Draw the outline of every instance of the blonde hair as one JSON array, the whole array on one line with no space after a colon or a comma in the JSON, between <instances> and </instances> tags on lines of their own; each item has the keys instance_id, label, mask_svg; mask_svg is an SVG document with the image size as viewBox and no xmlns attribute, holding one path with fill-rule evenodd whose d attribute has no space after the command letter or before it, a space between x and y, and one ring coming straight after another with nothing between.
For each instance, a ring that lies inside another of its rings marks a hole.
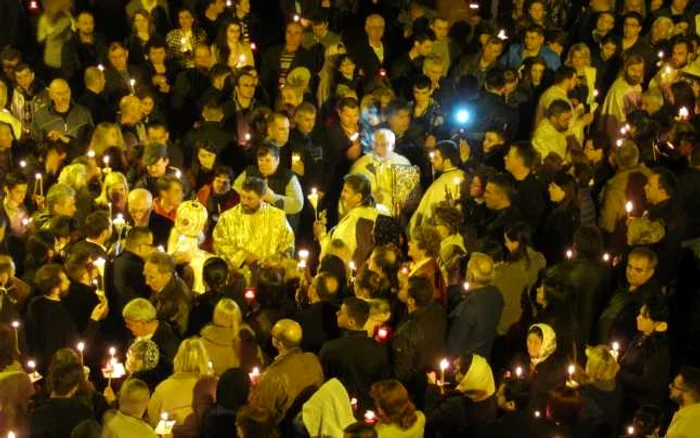
<instances>
[{"instance_id":1,"label":"blonde hair","mask_svg":"<svg viewBox=\"0 0 700 438\"><path fill-rule=\"evenodd\" d=\"M600 382L613 381L620 368L607 345L597 345L599 346L591 347L586 349L587 360L586 367L586 373L593 382Z\"/></svg>"},{"instance_id":2,"label":"blonde hair","mask_svg":"<svg viewBox=\"0 0 700 438\"><path fill-rule=\"evenodd\" d=\"M106 206L110 202L111 198L111 192L114 185L120 184L124 185L127 194L129 193L129 189L128 182L124 174L120 172L114 172L114 171L107 174L102 185L102 189L99 197L95 199L95 204Z\"/></svg>"},{"instance_id":3,"label":"blonde hair","mask_svg":"<svg viewBox=\"0 0 700 438\"><path fill-rule=\"evenodd\" d=\"M76 191L87 185L87 168L84 164L76 163L74 164L70 164L62 169L59 175L58 182L69 186Z\"/></svg>"},{"instance_id":4,"label":"blonde hair","mask_svg":"<svg viewBox=\"0 0 700 438\"><path fill-rule=\"evenodd\" d=\"M568 52L566 62L565 60L565 65L572 66L572 58L574 53L579 52L583 53L585 60L586 66L590 66L591 62L591 55L589 47L584 43L579 43L572 45Z\"/></svg>"},{"instance_id":5,"label":"blonde hair","mask_svg":"<svg viewBox=\"0 0 700 438\"><path fill-rule=\"evenodd\" d=\"M212 323L217 326L221 327L230 328L232 337L234 352L238 352L240 343L239 334L243 325L243 320L241 311L237 303L233 300L229 298L223 298L218 301L213 312ZM235 358L238 360L237 354ZM235 366L239 366L237 362Z\"/></svg>"},{"instance_id":6,"label":"blonde hair","mask_svg":"<svg viewBox=\"0 0 700 438\"><path fill-rule=\"evenodd\" d=\"M193 373L203 376L213 374L212 370L209 364L209 356L200 338L192 337L182 341L179 347L176 355L174 359L174 373Z\"/></svg>"},{"instance_id":7,"label":"blonde hair","mask_svg":"<svg viewBox=\"0 0 700 438\"><path fill-rule=\"evenodd\" d=\"M107 122L103 122L98 124L93 132L88 149L94 151L96 157L100 157L109 147L117 146L120 150L126 150L126 145L121 131L117 124ZM105 144L107 133L112 129L116 130L119 144L115 145L109 145Z\"/></svg>"}]
</instances>

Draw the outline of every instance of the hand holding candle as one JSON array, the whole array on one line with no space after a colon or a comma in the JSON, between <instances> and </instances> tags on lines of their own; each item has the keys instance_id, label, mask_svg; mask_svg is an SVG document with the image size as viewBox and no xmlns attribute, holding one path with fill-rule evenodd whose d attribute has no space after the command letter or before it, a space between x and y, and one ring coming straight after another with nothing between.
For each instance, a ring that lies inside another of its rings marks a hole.
<instances>
[{"instance_id":1,"label":"hand holding candle","mask_svg":"<svg viewBox=\"0 0 700 438\"><path fill-rule=\"evenodd\" d=\"M318 192L316 188L312 188L310 193L307 197L310 203L314 210L315 218L316 221L318 221L318 203L319 199Z\"/></svg>"},{"instance_id":2,"label":"hand holding candle","mask_svg":"<svg viewBox=\"0 0 700 438\"><path fill-rule=\"evenodd\" d=\"M611 346L612 347L611 351L611 355L613 356L616 361L618 361L619 357L620 344L617 342L613 342Z\"/></svg>"},{"instance_id":3,"label":"hand holding candle","mask_svg":"<svg viewBox=\"0 0 700 438\"><path fill-rule=\"evenodd\" d=\"M261 375L260 371L258 367L254 367L250 373L249 374L249 378L252 386L256 386L259 382L261 377Z\"/></svg>"},{"instance_id":4,"label":"hand holding candle","mask_svg":"<svg viewBox=\"0 0 700 438\"><path fill-rule=\"evenodd\" d=\"M172 430L177 421L173 420L169 420L169 416L167 412L161 412L160 420L157 425L154 432L158 435L168 435L172 433Z\"/></svg>"}]
</instances>

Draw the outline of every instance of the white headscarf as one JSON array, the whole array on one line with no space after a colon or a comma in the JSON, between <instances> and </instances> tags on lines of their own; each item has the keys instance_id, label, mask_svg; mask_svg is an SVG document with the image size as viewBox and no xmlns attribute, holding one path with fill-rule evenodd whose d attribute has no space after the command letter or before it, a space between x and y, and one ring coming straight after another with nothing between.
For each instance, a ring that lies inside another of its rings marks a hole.
<instances>
[{"instance_id":1,"label":"white headscarf","mask_svg":"<svg viewBox=\"0 0 700 438\"><path fill-rule=\"evenodd\" d=\"M537 357L531 357L530 360L533 366L537 366L539 363L543 362L556 351L557 346L556 341L556 334L552 327L546 324L538 323L539 324L534 324L529 328L528 333L534 328L536 327L540 329L542 333L542 341L539 353Z\"/></svg>"},{"instance_id":2,"label":"white headscarf","mask_svg":"<svg viewBox=\"0 0 700 438\"><path fill-rule=\"evenodd\" d=\"M457 386L457 390L464 393L474 401L482 401L492 396L496 391L495 383L492 370L486 359L474 353L470 368Z\"/></svg>"}]
</instances>

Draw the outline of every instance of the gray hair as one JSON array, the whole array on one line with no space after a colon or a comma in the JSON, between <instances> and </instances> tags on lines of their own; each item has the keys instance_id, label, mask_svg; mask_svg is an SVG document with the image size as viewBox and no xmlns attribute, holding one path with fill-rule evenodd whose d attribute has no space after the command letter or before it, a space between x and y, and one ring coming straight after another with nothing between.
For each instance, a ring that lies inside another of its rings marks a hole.
<instances>
[{"instance_id":1,"label":"gray hair","mask_svg":"<svg viewBox=\"0 0 700 438\"><path fill-rule=\"evenodd\" d=\"M155 320L157 316L156 308L151 303L151 302L143 298L137 298L130 301L124 308L122 312L122 317L126 320L138 322L149 322Z\"/></svg>"},{"instance_id":2,"label":"gray hair","mask_svg":"<svg viewBox=\"0 0 700 438\"><path fill-rule=\"evenodd\" d=\"M49 212L53 211L53 207L64 202L68 198L72 197L74 198L76 194L75 190L70 186L66 184L61 183L57 183L50 188L46 197L46 200Z\"/></svg>"},{"instance_id":3,"label":"gray hair","mask_svg":"<svg viewBox=\"0 0 700 438\"><path fill-rule=\"evenodd\" d=\"M62 169L57 180L60 184L64 184L76 190L85 186L87 179L87 169L84 164L74 163L66 166Z\"/></svg>"}]
</instances>

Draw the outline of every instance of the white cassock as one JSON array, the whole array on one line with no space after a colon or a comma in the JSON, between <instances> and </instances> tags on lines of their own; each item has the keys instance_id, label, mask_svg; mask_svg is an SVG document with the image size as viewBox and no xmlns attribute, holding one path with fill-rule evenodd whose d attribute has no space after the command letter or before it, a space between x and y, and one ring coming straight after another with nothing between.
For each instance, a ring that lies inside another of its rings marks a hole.
<instances>
[{"instance_id":1,"label":"white cassock","mask_svg":"<svg viewBox=\"0 0 700 438\"><path fill-rule=\"evenodd\" d=\"M461 199L461 193L466 177L465 173L460 169L454 169L443 173L432 183L423 196L417 209L412 216L409 225L409 235L418 227L427 223L427 222L432 215L434 206L448 199L448 194L454 199Z\"/></svg>"},{"instance_id":2,"label":"white cassock","mask_svg":"<svg viewBox=\"0 0 700 438\"><path fill-rule=\"evenodd\" d=\"M191 257L189 262L194 274L194 281L192 287L192 292L199 294L204 293L206 290L203 280L203 266L207 259L213 256L213 255L199 248L200 238L187 236L179 233L173 228L169 239L167 252L172 255L176 252L188 253Z\"/></svg>"},{"instance_id":3,"label":"white cassock","mask_svg":"<svg viewBox=\"0 0 700 438\"><path fill-rule=\"evenodd\" d=\"M618 139L620 128L626 121L627 114L636 109L641 109L641 105L642 89L641 85L630 85L625 81L624 77L619 77L613 84L609 90L601 110L601 114L602 126L605 132L613 139Z\"/></svg>"},{"instance_id":4,"label":"white cassock","mask_svg":"<svg viewBox=\"0 0 700 438\"><path fill-rule=\"evenodd\" d=\"M356 251L360 245L360 241L367 242L372 240L373 225L380 213L375 207L360 206L352 209L339 221L337 225L324 236L320 240L321 251L322 249L320 260L325 255L331 242L336 239L343 241L349 250L350 254L354 256ZM369 226L361 226L365 224Z\"/></svg>"},{"instance_id":5,"label":"white cassock","mask_svg":"<svg viewBox=\"0 0 700 438\"><path fill-rule=\"evenodd\" d=\"M378 207L381 211L394 212L394 180L394 165L407 166L411 165L409 160L403 156L392 151L388 157L384 158L372 153L363 156L355 162L350 170L349 174L362 174L368 177L371 185L371 191L377 201ZM341 200L339 203L339 210L341 217L348 212Z\"/></svg>"}]
</instances>

